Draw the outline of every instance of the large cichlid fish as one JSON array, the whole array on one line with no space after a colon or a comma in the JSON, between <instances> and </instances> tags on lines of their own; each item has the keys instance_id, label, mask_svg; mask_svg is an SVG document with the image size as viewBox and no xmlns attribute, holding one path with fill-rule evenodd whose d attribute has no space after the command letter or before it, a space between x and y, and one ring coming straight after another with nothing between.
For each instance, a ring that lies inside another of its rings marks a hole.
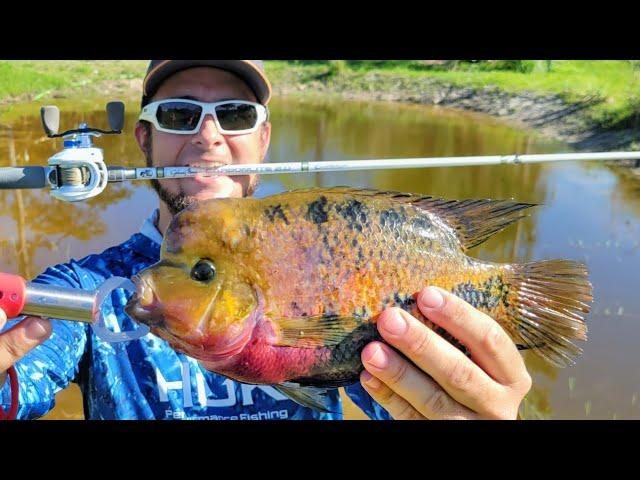
<instances>
[{"instance_id":1,"label":"large cichlid fish","mask_svg":"<svg viewBox=\"0 0 640 480\"><path fill-rule=\"evenodd\" d=\"M292 191L263 198L213 199L194 204L175 216L166 232L159 262L133 277L138 290L125 309L132 318L150 326L153 333L166 340L172 347L199 360L205 368L244 383L272 385L300 404L323 410L322 396L326 389L355 383L363 367L359 356L365 344L379 338L375 324L378 315L389 306L404 308L464 351L452 337L420 314L414 297L424 286L433 285L447 289L496 320L520 349L531 348L554 365L565 366L581 351L571 341L586 340L585 314L589 312L592 293L585 265L567 260L552 260L520 264L498 264L471 258L464 253L518 219L530 204L499 200L447 200L419 195L339 187Z\"/></svg>"}]
</instances>

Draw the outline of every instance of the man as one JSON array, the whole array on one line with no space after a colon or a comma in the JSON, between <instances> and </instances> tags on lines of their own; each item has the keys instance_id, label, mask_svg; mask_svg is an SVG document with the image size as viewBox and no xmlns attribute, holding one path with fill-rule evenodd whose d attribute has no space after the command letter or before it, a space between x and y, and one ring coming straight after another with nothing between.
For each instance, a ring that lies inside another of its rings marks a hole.
<instances>
[{"instance_id":1,"label":"man","mask_svg":"<svg viewBox=\"0 0 640 480\"><path fill-rule=\"evenodd\" d=\"M82 387L87 419L136 419L171 418L230 419L341 418L340 414L319 413L292 402L270 386L244 385L203 369L195 360L174 351L153 334L131 342L111 344L101 341L87 325L68 321L27 318L0 334L0 381L4 382L6 369L15 364L20 379L21 401L18 418L34 418L45 414L53 405L55 393L74 380ZM347 393L370 418L420 419L425 418L516 418L519 405L532 383L516 347L497 323L453 295L433 287L420 292L417 305L428 318L451 333L469 348L469 358L402 309L390 308L379 317L378 327L387 344L372 342L361 352L365 369L360 382L346 388ZM141 120L136 126L135 137L150 166L181 165L202 166L263 161L269 145L271 129L266 109L272 91L260 61L155 61L151 62L144 82ZM130 277L159 260L160 242L172 216L190 203L209 198L250 196L256 187L256 176L219 176L153 182L160 200L158 209L129 240L102 253L51 267L33 281L93 290L111 276ZM122 310L129 297L116 290L105 309L106 320L124 331L135 327ZM342 411L337 389L329 391L327 408L334 412ZM4 384L1 397L3 409L9 409L9 388ZM0 311L0 329L7 317Z\"/></svg>"}]
</instances>

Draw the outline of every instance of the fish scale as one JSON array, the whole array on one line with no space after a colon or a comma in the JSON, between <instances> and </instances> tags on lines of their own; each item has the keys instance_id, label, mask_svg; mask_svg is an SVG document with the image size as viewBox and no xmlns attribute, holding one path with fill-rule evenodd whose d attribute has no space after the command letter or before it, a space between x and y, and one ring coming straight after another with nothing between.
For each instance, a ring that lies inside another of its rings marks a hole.
<instances>
[{"instance_id":1,"label":"fish scale","mask_svg":"<svg viewBox=\"0 0 640 480\"><path fill-rule=\"evenodd\" d=\"M431 271L433 276L447 275L446 257L442 255L430 262L423 257L424 252L433 252L433 241L414 229L407 217L407 209L388 201L377 209L364 207L362 203L348 198L329 199L324 196L306 203L281 206L286 218L300 219L292 224L293 232L291 236L276 233L279 223L277 219L266 216L256 228L264 236L260 240L263 256L257 261L280 266L284 260L294 258L302 261L289 263L287 268L278 268L270 271L274 285L286 285L290 282L304 286L306 291L317 291L316 298L299 301L299 292L286 288L273 294L284 305L289 300L299 308L305 304L307 316L327 313L348 316L364 302L370 309L377 309L381 304L383 296L398 286L405 286L403 293L418 291ZM340 311L332 311L335 286L342 287L351 282L350 288L340 290L349 294L350 299L342 295L339 302ZM449 247L452 255L455 244L451 239L446 239L443 249ZM328 239L318 252L317 236ZM374 243L362 233L365 229L373 233ZM358 256L363 247L374 255ZM292 312L279 310L273 314L289 316ZM370 262L377 252L382 261ZM357 215L353 214L353 204L357 205ZM317 273L312 272L318 266Z\"/></svg>"}]
</instances>

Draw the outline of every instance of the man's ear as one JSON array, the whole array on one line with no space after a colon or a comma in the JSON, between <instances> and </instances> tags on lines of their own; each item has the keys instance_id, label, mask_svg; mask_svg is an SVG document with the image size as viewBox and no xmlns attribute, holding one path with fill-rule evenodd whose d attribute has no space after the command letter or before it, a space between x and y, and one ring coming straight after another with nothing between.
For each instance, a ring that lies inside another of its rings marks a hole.
<instances>
[{"instance_id":1,"label":"man's ear","mask_svg":"<svg viewBox=\"0 0 640 480\"><path fill-rule=\"evenodd\" d=\"M147 154L150 145L151 139L150 137L151 131L150 125L144 125L139 120L136 124L134 134L139 147L144 154Z\"/></svg>"},{"instance_id":2,"label":"man's ear","mask_svg":"<svg viewBox=\"0 0 640 480\"><path fill-rule=\"evenodd\" d=\"M271 134L271 122L264 122L261 127L260 132L260 138L261 158L261 162L265 158L267 151L269 147Z\"/></svg>"}]
</instances>

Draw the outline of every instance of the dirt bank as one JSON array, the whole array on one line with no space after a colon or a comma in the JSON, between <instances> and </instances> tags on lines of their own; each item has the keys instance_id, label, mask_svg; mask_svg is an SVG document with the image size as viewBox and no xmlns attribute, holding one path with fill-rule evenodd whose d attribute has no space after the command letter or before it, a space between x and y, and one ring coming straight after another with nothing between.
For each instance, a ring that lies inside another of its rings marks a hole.
<instances>
[{"instance_id":1,"label":"dirt bank","mask_svg":"<svg viewBox=\"0 0 640 480\"><path fill-rule=\"evenodd\" d=\"M371 72L366 74L348 74L337 77L306 78L301 75L290 74L274 83L274 94L279 95L330 95L348 99L370 99L436 105L479 112L502 118L521 127L533 129L545 136L566 142L577 151L640 150L640 127L614 130L607 130L594 123L587 113L588 108L598 102L598 98L586 98L576 103L569 103L557 94L541 94L530 92L509 93L493 86L478 88L456 86L444 83L436 79L415 77L395 77ZM630 173L640 176L640 165L634 161L608 163L631 169Z\"/></svg>"}]
</instances>

